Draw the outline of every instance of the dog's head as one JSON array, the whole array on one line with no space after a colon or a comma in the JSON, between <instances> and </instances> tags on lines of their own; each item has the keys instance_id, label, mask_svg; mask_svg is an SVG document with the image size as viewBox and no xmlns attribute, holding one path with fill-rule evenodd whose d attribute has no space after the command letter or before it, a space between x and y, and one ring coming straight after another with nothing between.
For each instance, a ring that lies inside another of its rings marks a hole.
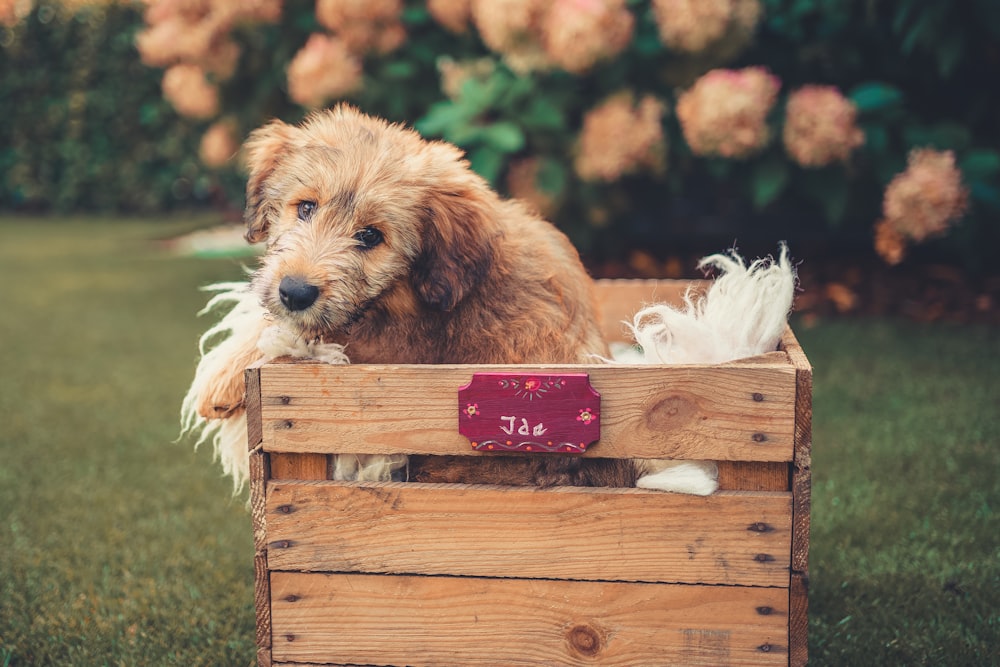
<instances>
[{"instance_id":1,"label":"dog's head","mask_svg":"<svg viewBox=\"0 0 1000 667\"><path fill-rule=\"evenodd\" d=\"M501 233L493 212L498 199L482 179L471 171L457 148L445 143L424 141L416 132L365 115L346 105L313 114L298 127L275 121L253 132L244 147L248 168L245 220L249 242L267 241L267 250L253 282L265 306L280 320L311 336L346 331L373 308L393 314L413 313L420 309L451 310L480 283L490 268L497 235Z\"/></svg>"}]
</instances>

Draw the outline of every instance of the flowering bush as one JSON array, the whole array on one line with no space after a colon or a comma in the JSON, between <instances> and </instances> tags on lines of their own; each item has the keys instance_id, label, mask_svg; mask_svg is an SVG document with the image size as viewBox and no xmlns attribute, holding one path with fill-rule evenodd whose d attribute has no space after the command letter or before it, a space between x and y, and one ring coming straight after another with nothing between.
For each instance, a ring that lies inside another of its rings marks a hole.
<instances>
[{"instance_id":1,"label":"flowering bush","mask_svg":"<svg viewBox=\"0 0 1000 667\"><path fill-rule=\"evenodd\" d=\"M185 173L164 177L175 197L192 183L211 183L237 205L243 193L234 155L247 132L274 116L295 122L310 110L346 99L370 113L412 124L426 136L443 138L464 148L473 168L505 192L525 199L567 230L584 251L612 251L637 241L646 247L713 230L725 243L757 234L790 239L823 231L868 234L880 255L899 262L908 246L943 237L974 255L998 234L989 222L1000 213L1000 131L986 110L1000 105L996 87L969 84L1000 73L991 50L1000 36L1000 3L972 0L960 9L945 0L874 4L861 13L850 3L821 0L256 0L148 0L134 44L140 59L160 81L159 93L180 117L175 134L202 135L183 146L203 164L174 160ZM43 5L0 1L0 44L28 44L24 25L42 26ZM16 201L42 201L23 171L0 152L0 167L17 186ZM8 127L11 145L24 146L23 131ZM137 106L153 110L161 102L153 98ZM21 113L7 101L8 117Z\"/></svg>"},{"instance_id":2,"label":"flowering bush","mask_svg":"<svg viewBox=\"0 0 1000 667\"><path fill-rule=\"evenodd\" d=\"M775 103L781 82L763 67L750 67L740 70L714 69L698 79L692 87L680 95L677 101L676 112L686 141L695 155L741 159L762 151L770 141L771 131L766 119Z\"/></svg>"},{"instance_id":3,"label":"flowering bush","mask_svg":"<svg viewBox=\"0 0 1000 667\"><path fill-rule=\"evenodd\" d=\"M902 260L907 242L922 242L928 238L941 235L964 214L968 204L968 192L963 183L961 173L956 167L954 154L950 151L922 149L910 153L906 170L892 179L885 191L883 203L883 218L876 226L876 249L888 263L895 264Z\"/></svg>"},{"instance_id":4,"label":"flowering bush","mask_svg":"<svg viewBox=\"0 0 1000 667\"><path fill-rule=\"evenodd\" d=\"M852 152L864 143L864 133L857 125L857 107L834 86L805 85L789 95L786 105L786 117L783 133L784 149L796 163L804 167L823 167L839 162L847 162Z\"/></svg>"}]
</instances>

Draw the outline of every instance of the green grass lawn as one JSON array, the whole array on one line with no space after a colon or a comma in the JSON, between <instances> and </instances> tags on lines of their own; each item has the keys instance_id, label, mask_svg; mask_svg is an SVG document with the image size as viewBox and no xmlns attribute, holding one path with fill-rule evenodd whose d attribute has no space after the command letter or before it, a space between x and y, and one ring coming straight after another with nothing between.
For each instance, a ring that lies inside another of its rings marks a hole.
<instances>
[{"instance_id":1,"label":"green grass lawn","mask_svg":"<svg viewBox=\"0 0 1000 667\"><path fill-rule=\"evenodd\" d=\"M194 316L206 299L197 286L242 275L239 260L177 258L153 241L191 227L191 222L22 219L0 220L0 665L247 665L253 663L252 545L249 516L206 449L194 452L190 442L176 443L179 404L196 362L195 340L208 323ZM1000 663L1000 419L1000 335L992 329L888 321L840 321L797 332L815 368L810 650L814 665L979 665Z\"/></svg>"}]
</instances>

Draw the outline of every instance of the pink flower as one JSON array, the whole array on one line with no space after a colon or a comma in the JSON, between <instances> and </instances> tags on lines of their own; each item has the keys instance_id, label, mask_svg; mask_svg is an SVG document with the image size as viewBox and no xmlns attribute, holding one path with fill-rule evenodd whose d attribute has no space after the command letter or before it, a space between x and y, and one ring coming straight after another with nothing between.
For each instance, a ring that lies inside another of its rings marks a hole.
<instances>
[{"instance_id":1,"label":"pink flower","mask_svg":"<svg viewBox=\"0 0 1000 667\"><path fill-rule=\"evenodd\" d=\"M565 70L574 73L583 73L599 61L611 58L619 54L630 42L635 21L631 12L626 8L624 0L554 0L541 24L543 46L550 61Z\"/></svg>"},{"instance_id":2,"label":"pink flower","mask_svg":"<svg viewBox=\"0 0 1000 667\"><path fill-rule=\"evenodd\" d=\"M749 33L754 30L762 13L762 8L759 0L653 0L653 11L662 42L672 50L685 53L699 53L730 40L738 33Z\"/></svg>"},{"instance_id":3,"label":"pink flower","mask_svg":"<svg viewBox=\"0 0 1000 667\"><path fill-rule=\"evenodd\" d=\"M613 96L585 115L575 163L575 170L582 179L590 181L615 181L623 175L644 169L661 170L665 167L666 139L662 131L661 119L664 109L663 104L651 96L645 96L636 104L631 92L622 92Z\"/></svg>"},{"instance_id":4,"label":"pink flower","mask_svg":"<svg viewBox=\"0 0 1000 667\"><path fill-rule=\"evenodd\" d=\"M178 64L167 69L162 79L162 88L164 96L181 115L201 119L209 118L217 114L219 109L219 98L218 91L212 84L207 81L204 70L200 66L189 64Z\"/></svg>"},{"instance_id":5,"label":"pink flower","mask_svg":"<svg viewBox=\"0 0 1000 667\"><path fill-rule=\"evenodd\" d=\"M718 69L710 71L697 80L692 87L680 95L676 109L685 139L696 155L732 158L746 158L762 150L770 142L771 134L766 119L775 102L780 86L780 80L763 67L750 67L739 70Z\"/></svg>"},{"instance_id":6,"label":"pink flower","mask_svg":"<svg viewBox=\"0 0 1000 667\"><path fill-rule=\"evenodd\" d=\"M240 145L231 121L220 121L211 125L202 137L199 150L199 157L204 164L213 168L218 168L223 166L232 159L239 149Z\"/></svg>"},{"instance_id":7,"label":"pink flower","mask_svg":"<svg viewBox=\"0 0 1000 667\"><path fill-rule=\"evenodd\" d=\"M357 89L361 83L362 70L360 61L348 49L341 39L314 32L305 45L294 57L287 70L289 94L292 100L301 105L309 107L318 107L331 100L345 95Z\"/></svg>"},{"instance_id":8,"label":"pink flower","mask_svg":"<svg viewBox=\"0 0 1000 667\"><path fill-rule=\"evenodd\" d=\"M319 23L337 35L352 53L360 55L372 51L385 54L399 47L406 39L405 30L401 22L402 6L401 0L316 0L316 15Z\"/></svg>"},{"instance_id":9,"label":"pink flower","mask_svg":"<svg viewBox=\"0 0 1000 667\"><path fill-rule=\"evenodd\" d=\"M920 242L928 238L941 235L965 213L968 201L968 192L962 182L962 175L955 163L954 152L929 149L916 149L909 154L907 170L892 179L886 189L883 204L883 214L895 230L910 240Z\"/></svg>"},{"instance_id":10,"label":"pink flower","mask_svg":"<svg viewBox=\"0 0 1000 667\"><path fill-rule=\"evenodd\" d=\"M432 17L440 24L450 31L459 34L465 33L468 29L471 16L471 0L428 0L427 8Z\"/></svg>"},{"instance_id":11,"label":"pink flower","mask_svg":"<svg viewBox=\"0 0 1000 667\"><path fill-rule=\"evenodd\" d=\"M864 143L864 134L856 125L857 110L854 104L846 98L834 86L807 85L792 93L788 98L783 136L784 146L789 155L799 164L805 167L820 167L847 160L853 150Z\"/></svg>"},{"instance_id":12,"label":"pink flower","mask_svg":"<svg viewBox=\"0 0 1000 667\"><path fill-rule=\"evenodd\" d=\"M501 55L506 63L517 72L524 73L539 69L543 69L549 66L547 55L541 45L541 25L548 8L548 3L541 0L472 0L472 19L483 41L489 49Z\"/></svg>"}]
</instances>

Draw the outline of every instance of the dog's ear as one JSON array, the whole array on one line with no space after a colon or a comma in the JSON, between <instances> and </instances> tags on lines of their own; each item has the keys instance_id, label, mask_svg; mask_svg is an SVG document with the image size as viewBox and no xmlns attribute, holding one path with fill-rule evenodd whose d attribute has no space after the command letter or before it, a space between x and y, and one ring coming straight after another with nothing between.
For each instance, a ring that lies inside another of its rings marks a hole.
<instances>
[{"instance_id":1,"label":"dog's ear","mask_svg":"<svg viewBox=\"0 0 1000 667\"><path fill-rule=\"evenodd\" d=\"M454 166L454 178L443 178L431 186L425 206L427 216L420 254L414 264L412 275L416 292L425 304L443 311L450 311L467 295L470 290L479 284L492 268L495 244L502 233L496 219L499 199L478 176L469 171L466 163L451 156Z\"/></svg>"},{"instance_id":2,"label":"dog's ear","mask_svg":"<svg viewBox=\"0 0 1000 667\"><path fill-rule=\"evenodd\" d=\"M248 242L255 243L266 239L269 227L277 211L275 203L268 198L266 188L268 179L273 173L283 154L290 144L294 135L295 128L277 119L252 132L244 145L244 158L248 172L244 218L247 229L245 236Z\"/></svg>"}]
</instances>

